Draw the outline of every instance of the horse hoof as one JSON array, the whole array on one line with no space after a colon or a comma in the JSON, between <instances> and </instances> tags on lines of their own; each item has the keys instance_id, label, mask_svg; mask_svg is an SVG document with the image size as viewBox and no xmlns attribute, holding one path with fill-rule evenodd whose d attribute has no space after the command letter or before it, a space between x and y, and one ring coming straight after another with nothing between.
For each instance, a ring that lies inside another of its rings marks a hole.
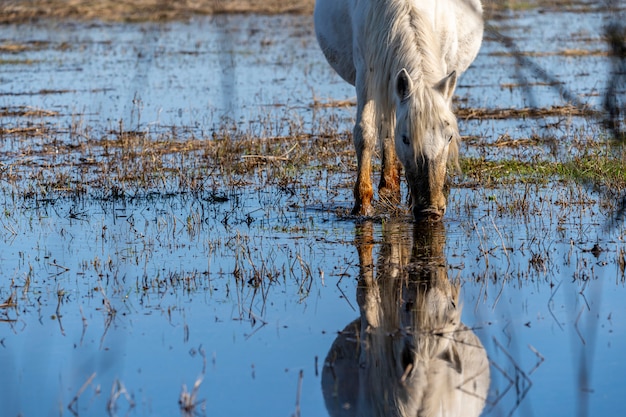
<instances>
[{"instance_id":1,"label":"horse hoof","mask_svg":"<svg viewBox=\"0 0 626 417\"><path fill-rule=\"evenodd\" d=\"M358 216L369 217L373 216L374 212L373 207L370 205L355 205L351 213L354 216Z\"/></svg>"}]
</instances>

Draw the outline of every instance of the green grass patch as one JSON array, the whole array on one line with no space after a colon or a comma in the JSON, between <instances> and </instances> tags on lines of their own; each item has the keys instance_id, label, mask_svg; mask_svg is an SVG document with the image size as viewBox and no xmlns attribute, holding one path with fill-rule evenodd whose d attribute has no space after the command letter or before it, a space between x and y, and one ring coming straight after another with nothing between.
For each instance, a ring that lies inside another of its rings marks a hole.
<instances>
[{"instance_id":1,"label":"green grass patch","mask_svg":"<svg viewBox=\"0 0 626 417\"><path fill-rule=\"evenodd\" d=\"M555 180L567 182L572 181L596 187L607 188L616 191L626 190L626 152L622 149L611 149L605 152L601 152L596 150L577 156L565 161L554 161L540 160L536 161L504 160L487 160L483 158L461 158L460 163L466 185L477 184L486 187L495 187L508 184L525 183L546 184Z\"/></svg>"},{"instance_id":2,"label":"green grass patch","mask_svg":"<svg viewBox=\"0 0 626 417\"><path fill-rule=\"evenodd\" d=\"M626 189L626 154L622 151L621 155L585 155L580 157L576 157L569 161L556 164L557 175L565 180L570 179L579 182L586 183L590 183L597 186L602 186L617 190L622 190Z\"/></svg>"}]
</instances>

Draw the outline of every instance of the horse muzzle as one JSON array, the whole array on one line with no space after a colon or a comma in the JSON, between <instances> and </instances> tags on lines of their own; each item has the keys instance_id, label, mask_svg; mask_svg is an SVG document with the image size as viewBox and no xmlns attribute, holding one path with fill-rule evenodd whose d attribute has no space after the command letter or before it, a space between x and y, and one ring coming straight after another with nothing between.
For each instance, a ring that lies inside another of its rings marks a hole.
<instances>
[{"instance_id":1,"label":"horse muzzle","mask_svg":"<svg viewBox=\"0 0 626 417\"><path fill-rule=\"evenodd\" d=\"M418 222L425 221L433 222L437 222L441 220L445 214L446 208L445 206L439 208L433 207L421 208L417 207L413 209L413 215L414 219Z\"/></svg>"}]
</instances>

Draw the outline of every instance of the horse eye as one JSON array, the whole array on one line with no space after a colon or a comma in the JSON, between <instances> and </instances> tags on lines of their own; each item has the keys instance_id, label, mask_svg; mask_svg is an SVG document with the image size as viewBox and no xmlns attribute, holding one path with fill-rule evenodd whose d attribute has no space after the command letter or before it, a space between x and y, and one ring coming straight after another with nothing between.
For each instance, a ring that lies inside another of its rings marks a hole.
<instances>
[{"instance_id":1,"label":"horse eye","mask_svg":"<svg viewBox=\"0 0 626 417\"><path fill-rule=\"evenodd\" d=\"M448 142L449 143L451 143L453 138L452 134L450 137L449 135Z\"/></svg>"},{"instance_id":2,"label":"horse eye","mask_svg":"<svg viewBox=\"0 0 626 417\"><path fill-rule=\"evenodd\" d=\"M402 141L405 145L409 145L409 140L407 136L406 135L402 135Z\"/></svg>"}]
</instances>

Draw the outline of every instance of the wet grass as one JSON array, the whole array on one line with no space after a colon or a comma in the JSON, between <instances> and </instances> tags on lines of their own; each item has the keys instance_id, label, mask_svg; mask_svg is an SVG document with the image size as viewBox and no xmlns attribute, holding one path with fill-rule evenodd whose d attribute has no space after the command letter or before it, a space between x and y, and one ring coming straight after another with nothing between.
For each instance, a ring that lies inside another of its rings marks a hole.
<instances>
[{"instance_id":1,"label":"wet grass","mask_svg":"<svg viewBox=\"0 0 626 417\"><path fill-rule=\"evenodd\" d=\"M329 187L350 194L356 163L350 134L331 124L317 126L315 131L307 132L294 127L289 136L266 136L257 132L245 131L228 124L218 127L207 137L198 137L182 126L158 132L124 130L123 126L100 137L93 135L80 114L74 116L75 123L67 130L60 130L46 120L57 115L54 111L23 107L0 108L0 121L11 119L12 123L0 123L0 137L3 141L0 188L5 195L15 199L50 201L61 198L111 200L137 199L156 194L169 195L194 195L209 199L225 190L243 186L253 190L271 186L290 194L307 194L307 189L315 187L323 176L338 176ZM612 145L608 139L594 138L592 133L577 132L584 139L579 142L570 139L541 137L513 138L504 134L491 144L480 138L466 138L467 146L479 150L478 156L461 156L462 174L453 182L460 187L480 187L491 188L520 184L577 183L618 196L626 190L626 153L622 146ZM567 106L558 108L532 109L460 109L459 118L479 120L526 118L536 119L560 115L595 116L594 110L586 112ZM564 144L570 148L568 152L559 152L523 158L497 158L482 156L482 150L491 147L512 149L539 148L547 145L563 149ZM404 214L404 210L397 211L397 205L382 200L379 205L382 211Z\"/></svg>"},{"instance_id":2,"label":"wet grass","mask_svg":"<svg viewBox=\"0 0 626 417\"><path fill-rule=\"evenodd\" d=\"M351 152L349 138L332 130L313 135L300 132L288 137L254 137L248 132L231 131L226 125L208 138L197 138L181 129L157 134L120 130L99 138L90 136L90 128L74 126L69 132L56 130L43 120L35 122L31 119L26 126L0 127L0 134L6 149L0 152L2 156L3 188L12 195L27 198L75 198L79 197L105 199L135 198L153 193L176 194L211 192L218 188L246 185L256 189L271 184L288 188L298 183L297 172L317 170L333 171L337 169L336 161L339 156L349 161ZM41 109L4 109L0 117L54 115Z\"/></svg>"},{"instance_id":3,"label":"wet grass","mask_svg":"<svg viewBox=\"0 0 626 417\"><path fill-rule=\"evenodd\" d=\"M3 180L0 186L5 204L3 224L7 233L17 234L11 220L21 218L23 206L53 207L58 201L118 203L175 199L198 201L211 207L230 206L215 219L224 226L256 224L267 229L269 233L308 236L316 230L315 225L304 218L299 222L264 221L240 208L237 195L243 192L250 196L271 190L271 196L259 196L260 209L279 219L290 206L276 207L274 201L286 199L293 208L309 205L329 211L337 218L350 218L349 211L355 168L354 154L349 134L332 133L324 137L303 134L298 137L248 138L237 137L187 138L173 135L156 138L125 131L103 139L78 142L64 146L60 143L44 145L26 157L15 158L13 163L0 165ZM625 153L622 148L599 144L572 157L525 160L509 158L461 157L462 173L453 178L453 188L471 190L471 202L451 202L451 216L465 218L479 206L489 206L492 195L496 198L494 211L516 217L534 213L562 212L565 207L602 205L608 213L615 212L619 196L626 190ZM241 245L235 245L233 252L242 254L238 261L240 273L234 278L256 285L268 284L286 272L272 269L270 261L262 261L259 268L251 268L247 261L259 255L250 255L250 238L244 235ZM200 212L192 210L183 218L172 220L190 236L201 236L206 231L203 223L208 213L205 206ZM381 200L376 203L377 218L397 217L410 218L405 200L399 204ZM175 273L161 277L166 284L155 282L142 284L145 288L196 285L194 275ZM70 210L68 216L81 220L80 210ZM549 203L543 196L548 189L552 189ZM512 141L508 146L523 146ZM322 234L319 239L334 238ZM44 157L54 151L54 158ZM93 270L107 269L102 265Z\"/></svg>"},{"instance_id":4,"label":"wet grass","mask_svg":"<svg viewBox=\"0 0 626 417\"><path fill-rule=\"evenodd\" d=\"M499 186L504 183L508 184L523 183L533 183L544 184L554 181L568 182L572 181L612 190L616 194L626 190L626 171L624 167L626 163L626 154L622 147L612 147L608 145L599 145L595 148L586 149L582 155L575 156L568 160L556 161L540 160L526 161L511 159L489 160L482 158L461 158L460 162L463 173L466 178L487 187Z\"/></svg>"},{"instance_id":5,"label":"wet grass","mask_svg":"<svg viewBox=\"0 0 626 417\"><path fill-rule=\"evenodd\" d=\"M459 118L467 120L475 119L480 120L515 119L533 119L544 118L554 116L558 116L571 117L576 116L593 117L597 116L598 111L593 109L587 108L580 109L570 105L564 105L562 106L553 106L545 108L531 108L527 107L523 108L465 108L461 107L455 112ZM507 84L501 86L508 88L519 87L520 85Z\"/></svg>"}]
</instances>

